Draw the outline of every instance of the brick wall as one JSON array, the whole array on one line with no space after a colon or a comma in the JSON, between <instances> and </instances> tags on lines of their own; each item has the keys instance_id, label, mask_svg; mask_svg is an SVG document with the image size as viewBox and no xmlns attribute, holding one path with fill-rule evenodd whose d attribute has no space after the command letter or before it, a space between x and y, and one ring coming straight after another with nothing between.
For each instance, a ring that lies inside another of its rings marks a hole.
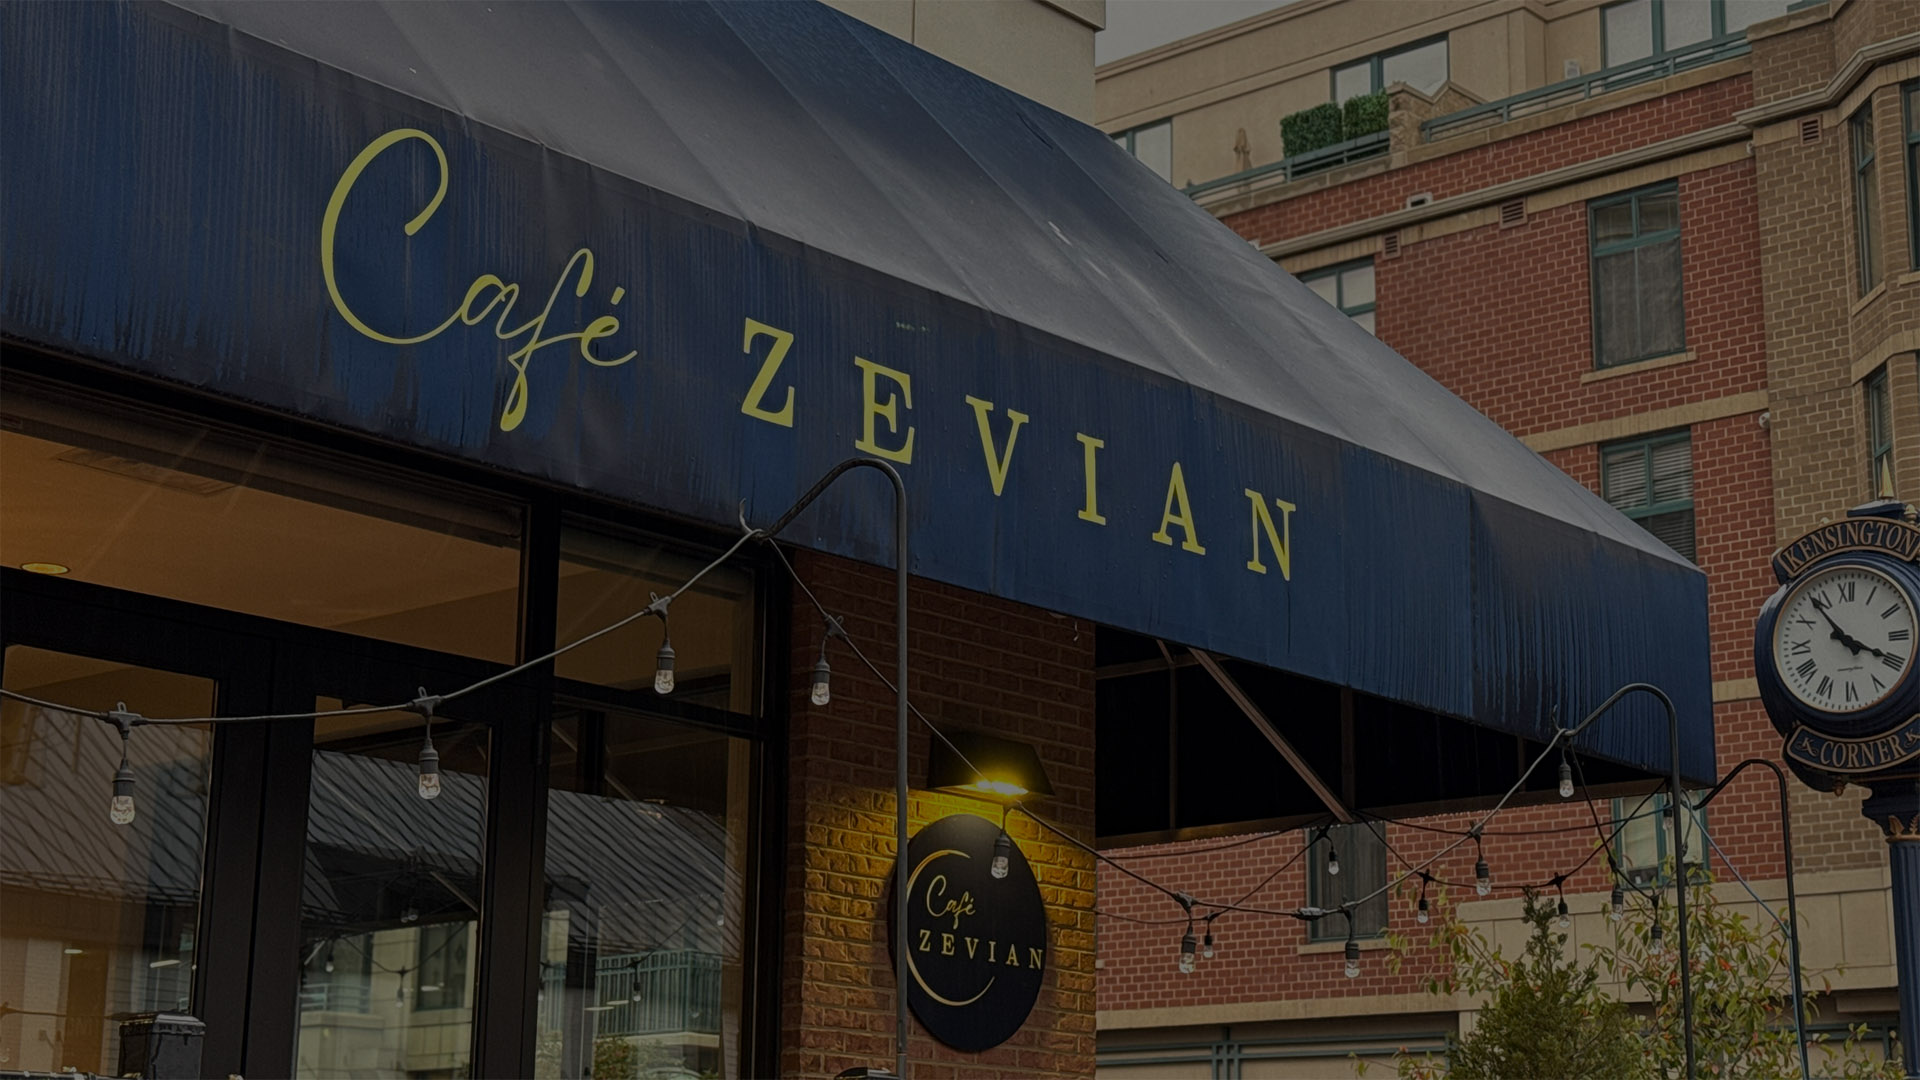
<instances>
[{"instance_id":1,"label":"brick wall","mask_svg":"<svg viewBox=\"0 0 1920 1080\"><path fill-rule=\"evenodd\" d=\"M782 1076L827 1078L852 1065L892 1066L895 997L884 910L894 853L895 699L839 642L832 647L833 701L823 708L810 705L808 679L818 657L822 620L797 596L792 622L788 856L782 1007ZM1092 628L1086 624L953 587L915 580L910 589L910 698L933 722L1014 737L1036 746L1056 794L1034 808L1084 843L1093 833ZM935 1043L916 1024L910 1046L914 1077L1087 1076L1094 1070L1093 858L1016 815L1009 829L1037 873L1050 922L1048 971L1027 1025L1005 1045L979 1055L962 1054ZM883 672L893 670L893 572L809 552L793 553L797 572ZM915 790L909 803L911 829L956 811L993 816L997 809L982 801ZM928 732L915 722L908 773L916 788L926 780Z\"/></svg>"}]
</instances>

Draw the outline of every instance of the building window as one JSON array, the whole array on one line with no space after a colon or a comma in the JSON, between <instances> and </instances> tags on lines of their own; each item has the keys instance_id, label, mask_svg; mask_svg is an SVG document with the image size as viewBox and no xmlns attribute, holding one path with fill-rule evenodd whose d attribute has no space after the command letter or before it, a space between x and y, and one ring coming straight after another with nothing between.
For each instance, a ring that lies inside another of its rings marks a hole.
<instances>
[{"instance_id":1,"label":"building window","mask_svg":"<svg viewBox=\"0 0 1920 1080\"><path fill-rule=\"evenodd\" d=\"M1601 455L1603 498L1685 558L1695 559L1695 526L1692 493L1692 465L1689 433L1684 431L1602 447Z\"/></svg>"},{"instance_id":2,"label":"building window","mask_svg":"<svg viewBox=\"0 0 1920 1080\"><path fill-rule=\"evenodd\" d=\"M1369 897L1354 910L1354 934L1360 937L1379 937L1386 931L1388 905L1386 845L1378 824L1360 823L1330 826L1308 851L1308 904L1330 911L1354 898ZM1334 915L1310 922L1310 940L1343 940L1347 935L1347 919ZM1338 854L1339 874L1330 873L1329 854Z\"/></svg>"},{"instance_id":3,"label":"building window","mask_svg":"<svg viewBox=\"0 0 1920 1080\"><path fill-rule=\"evenodd\" d=\"M1903 89L1903 107L1905 134L1906 168L1908 184L1910 260L1913 267L1920 268L1920 79L1907 84Z\"/></svg>"},{"instance_id":4,"label":"building window","mask_svg":"<svg viewBox=\"0 0 1920 1080\"><path fill-rule=\"evenodd\" d=\"M1299 279L1324 300L1333 305L1370 333L1375 333L1375 275L1372 260L1364 260L1309 272Z\"/></svg>"},{"instance_id":5,"label":"building window","mask_svg":"<svg viewBox=\"0 0 1920 1080\"><path fill-rule=\"evenodd\" d=\"M1785 13L1793 0L1630 0L1602 9L1603 63L1608 68L1678 51L1706 42L1744 33L1753 23Z\"/></svg>"},{"instance_id":6,"label":"building window","mask_svg":"<svg viewBox=\"0 0 1920 1080\"><path fill-rule=\"evenodd\" d=\"M465 1003L469 933L474 924L466 919L423 926L418 934L415 974L418 981L415 1002L416 1011L459 1008Z\"/></svg>"},{"instance_id":7,"label":"building window","mask_svg":"<svg viewBox=\"0 0 1920 1080\"><path fill-rule=\"evenodd\" d=\"M1162 178L1171 182L1172 157L1171 152L1171 119L1122 131L1111 136L1116 144L1146 165Z\"/></svg>"},{"instance_id":8,"label":"building window","mask_svg":"<svg viewBox=\"0 0 1920 1080\"><path fill-rule=\"evenodd\" d=\"M1398 49L1375 54L1332 69L1332 92L1335 103L1342 104L1350 98L1379 92L1395 82L1401 82L1431 96L1449 77L1448 39L1441 37L1420 42Z\"/></svg>"},{"instance_id":9,"label":"building window","mask_svg":"<svg viewBox=\"0 0 1920 1080\"><path fill-rule=\"evenodd\" d=\"M1642 887L1667 883L1667 863L1674 857L1673 831L1668 812L1668 795L1657 794L1645 799L1631 798L1613 800L1614 821L1624 821L1615 837L1613 854L1620 876L1627 881ZM1684 815L1686 860L1689 870L1696 871L1705 864L1706 836L1706 814L1701 808ZM1689 792L1689 803L1697 802L1697 796Z\"/></svg>"},{"instance_id":10,"label":"building window","mask_svg":"<svg viewBox=\"0 0 1920 1080\"><path fill-rule=\"evenodd\" d=\"M1875 498L1893 498L1895 494L1893 466L1893 443L1888 368L1884 365L1863 383L1868 441L1869 483L1871 496Z\"/></svg>"},{"instance_id":11,"label":"building window","mask_svg":"<svg viewBox=\"0 0 1920 1080\"><path fill-rule=\"evenodd\" d=\"M1862 296L1872 290L1879 280L1879 268L1877 226L1877 193L1872 105L1869 100L1849 121L1856 234L1857 268Z\"/></svg>"},{"instance_id":12,"label":"building window","mask_svg":"<svg viewBox=\"0 0 1920 1080\"><path fill-rule=\"evenodd\" d=\"M1591 265L1596 368L1602 368L1680 352L1685 347L1681 249L1677 187L1669 184L1626 194L1589 204Z\"/></svg>"}]
</instances>

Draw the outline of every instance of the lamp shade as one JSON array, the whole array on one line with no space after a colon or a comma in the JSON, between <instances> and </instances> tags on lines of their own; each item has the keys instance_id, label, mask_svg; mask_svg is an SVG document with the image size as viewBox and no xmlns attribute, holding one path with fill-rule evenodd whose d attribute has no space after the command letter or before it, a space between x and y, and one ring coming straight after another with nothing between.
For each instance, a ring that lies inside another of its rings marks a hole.
<instances>
[{"instance_id":1,"label":"lamp shade","mask_svg":"<svg viewBox=\"0 0 1920 1080\"><path fill-rule=\"evenodd\" d=\"M1033 794L1051 796L1053 792L1037 752L1032 744L971 731L956 730L945 732L945 740L938 733L932 739L927 786L932 789L952 791L981 796L1013 799Z\"/></svg>"}]
</instances>

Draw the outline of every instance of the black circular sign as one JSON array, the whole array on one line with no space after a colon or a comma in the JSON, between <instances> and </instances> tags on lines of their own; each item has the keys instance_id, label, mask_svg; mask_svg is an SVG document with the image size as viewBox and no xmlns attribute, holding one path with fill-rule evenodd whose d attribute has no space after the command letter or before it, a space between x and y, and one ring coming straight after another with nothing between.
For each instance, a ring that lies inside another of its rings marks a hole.
<instances>
[{"instance_id":1,"label":"black circular sign","mask_svg":"<svg viewBox=\"0 0 1920 1080\"><path fill-rule=\"evenodd\" d=\"M1024 1024L1033 1007L1044 975L1048 948L1046 913L1036 878L1017 844L1009 844L1008 875L997 879L990 873L1001 828L991 820L959 813L931 823L911 839L908 846L908 1003L927 1032L944 1044L965 1052L981 1052L1003 1043ZM895 950L902 944L898 933L888 934Z\"/></svg>"}]
</instances>

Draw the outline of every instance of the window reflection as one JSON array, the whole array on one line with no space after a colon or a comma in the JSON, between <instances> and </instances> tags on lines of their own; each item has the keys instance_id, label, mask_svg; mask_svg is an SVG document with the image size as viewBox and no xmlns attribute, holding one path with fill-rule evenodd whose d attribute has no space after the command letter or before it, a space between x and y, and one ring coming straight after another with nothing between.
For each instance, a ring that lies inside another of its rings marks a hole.
<instances>
[{"instance_id":1,"label":"window reflection","mask_svg":"<svg viewBox=\"0 0 1920 1080\"><path fill-rule=\"evenodd\" d=\"M51 563L67 568L74 580L501 662L513 662L517 646L520 523L516 511L454 500L308 448L292 450L271 442L131 411L97 399L68 401L55 391L8 384L0 421L0 564Z\"/></svg>"},{"instance_id":2,"label":"window reflection","mask_svg":"<svg viewBox=\"0 0 1920 1080\"><path fill-rule=\"evenodd\" d=\"M202 727L141 727L126 748L135 779L135 820L121 827L108 822L109 787L123 748L117 730L95 719L0 701L0 978L0 1070L115 1072L119 1061L119 1016L142 1011L189 1011L192 994L211 733ZM152 716L209 716L215 707L215 684L210 680L14 645L4 653L4 685L10 690L91 709L109 710L124 700Z\"/></svg>"},{"instance_id":3,"label":"window reflection","mask_svg":"<svg viewBox=\"0 0 1920 1080\"><path fill-rule=\"evenodd\" d=\"M724 565L713 570L671 604L668 623L676 664L674 699L741 713L754 712L752 578L739 568ZM558 642L569 643L614 623L647 606L655 595L667 594L693 576L705 563L656 548L577 529L563 531L558 586ZM563 654L555 663L559 677L635 691L652 687L655 657L663 637L659 619L641 619Z\"/></svg>"},{"instance_id":4,"label":"window reflection","mask_svg":"<svg viewBox=\"0 0 1920 1080\"><path fill-rule=\"evenodd\" d=\"M751 748L747 741L637 716L584 710L556 715L549 792L545 879L546 897L540 947L536 1075L542 1078L740 1076L744 891L752 768Z\"/></svg>"},{"instance_id":5,"label":"window reflection","mask_svg":"<svg viewBox=\"0 0 1920 1080\"><path fill-rule=\"evenodd\" d=\"M378 713L316 720L302 897L303 956L296 1076L313 1080L466 1076L470 1071L488 754L486 727L450 718L435 718L434 743L440 755L441 796L428 802L417 795L417 759L422 740L421 720L414 714ZM321 698L316 710L340 708L338 699Z\"/></svg>"}]
</instances>

